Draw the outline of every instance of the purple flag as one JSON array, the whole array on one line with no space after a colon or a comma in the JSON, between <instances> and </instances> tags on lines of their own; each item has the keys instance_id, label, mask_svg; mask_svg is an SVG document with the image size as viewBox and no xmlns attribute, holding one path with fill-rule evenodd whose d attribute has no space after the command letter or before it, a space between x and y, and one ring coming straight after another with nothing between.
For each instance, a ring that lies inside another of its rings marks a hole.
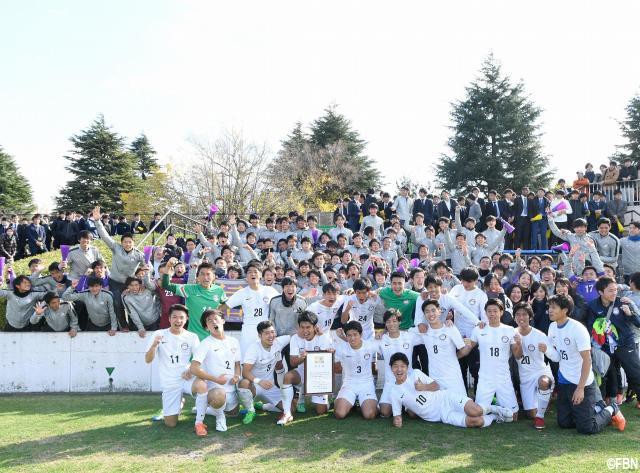
<instances>
[{"instance_id":1,"label":"purple flag","mask_svg":"<svg viewBox=\"0 0 640 473\"><path fill-rule=\"evenodd\" d=\"M6 258L4 257L0 257L0 281L1 283L4 273L4 268L6 260Z\"/></svg>"},{"instance_id":2,"label":"purple flag","mask_svg":"<svg viewBox=\"0 0 640 473\"><path fill-rule=\"evenodd\" d=\"M419 258L414 258L412 259L411 259L410 263L413 268L415 268L419 267L420 263L420 262Z\"/></svg>"},{"instance_id":3,"label":"purple flag","mask_svg":"<svg viewBox=\"0 0 640 473\"><path fill-rule=\"evenodd\" d=\"M318 230L314 228L311 232L313 240L313 242L315 245L318 241L319 232Z\"/></svg>"},{"instance_id":4,"label":"purple flag","mask_svg":"<svg viewBox=\"0 0 640 473\"><path fill-rule=\"evenodd\" d=\"M150 261L154 247L152 246L144 246L143 250L145 261L147 265L151 262Z\"/></svg>"},{"instance_id":5,"label":"purple flag","mask_svg":"<svg viewBox=\"0 0 640 473\"><path fill-rule=\"evenodd\" d=\"M62 256L62 260L66 262L70 249L70 245L60 245L61 254Z\"/></svg>"},{"instance_id":6,"label":"purple flag","mask_svg":"<svg viewBox=\"0 0 640 473\"><path fill-rule=\"evenodd\" d=\"M219 210L219 209L215 203L213 203L210 205L209 212L209 218L212 218Z\"/></svg>"},{"instance_id":7,"label":"purple flag","mask_svg":"<svg viewBox=\"0 0 640 473\"><path fill-rule=\"evenodd\" d=\"M15 275L12 268L9 268L8 272L9 274L9 282L12 287L15 277Z\"/></svg>"},{"instance_id":8,"label":"purple flag","mask_svg":"<svg viewBox=\"0 0 640 473\"><path fill-rule=\"evenodd\" d=\"M186 252L183 254L184 262L187 266L188 265L190 261L191 257L191 252Z\"/></svg>"}]
</instances>

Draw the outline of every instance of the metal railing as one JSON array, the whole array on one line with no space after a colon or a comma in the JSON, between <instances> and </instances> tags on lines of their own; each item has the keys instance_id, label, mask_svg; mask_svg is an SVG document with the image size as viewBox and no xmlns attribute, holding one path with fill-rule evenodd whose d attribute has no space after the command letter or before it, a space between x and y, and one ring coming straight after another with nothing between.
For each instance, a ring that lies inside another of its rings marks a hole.
<instances>
[{"instance_id":1,"label":"metal railing","mask_svg":"<svg viewBox=\"0 0 640 473\"><path fill-rule=\"evenodd\" d=\"M143 238L138 242L136 246L138 249L143 247L145 242L151 239L151 244L155 245L156 241L161 240L166 235L171 234L173 229L181 230L186 237L186 233L195 233L191 228L191 230L186 227L186 223L182 226L181 223L187 222L194 224L205 225L203 222L191 217L175 211L169 210L163 215L161 219L154 224ZM157 230L163 223L165 227L162 232L158 232ZM175 218L179 222L174 222Z\"/></svg>"},{"instance_id":2,"label":"metal railing","mask_svg":"<svg viewBox=\"0 0 640 473\"><path fill-rule=\"evenodd\" d=\"M607 200L612 200L614 192L618 190L622 191L622 200L626 202L629 205L640 205L640 179L635 180L621 181L616 181L615 183L605 184L602 182L596 182L589 184L589 197L596 191L600 191L606 196Z\"/></svg>"}]
</instances>

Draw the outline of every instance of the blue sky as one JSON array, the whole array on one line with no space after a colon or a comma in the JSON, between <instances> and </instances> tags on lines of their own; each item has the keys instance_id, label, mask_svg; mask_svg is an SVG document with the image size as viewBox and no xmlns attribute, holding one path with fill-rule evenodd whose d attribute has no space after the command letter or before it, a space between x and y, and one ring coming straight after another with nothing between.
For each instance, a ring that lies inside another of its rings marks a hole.
<instances>
[{"instance_id":1,"label":"blue sky","mask_svg":"<svg viewBox=\"0 0 640 473\"><path fill-rule=\"evenodd\" d=\"M186 139L196 134L216 138L224 129L242 130L245 136L277 152L278 144L298 120L307 123L322 114L323 108L335 102L369 143L367 151L387 177L389 190L402 175L412 175L425 182L430 179L431 167L447 146L450 102L461 98L489 51L493 51L513 80L523 79L533 100L545 110L542 116L545 148L562 177L571 178L586 160L601 164L622 140L615 119L623 117L626 102L640 90L640 59L637 36L638 2L517 2L495 1L428 2L286 1L277 2L149 1L36 1L4 2L0 7L0 145L16 158L32 185L40 210L51 210L53 197L68 178L63 157L70 147L68 137L87 127L100 112L119 133L131 138L144 130L163 161L185 166L193 156Z\"/></svg>"}]
</instances>

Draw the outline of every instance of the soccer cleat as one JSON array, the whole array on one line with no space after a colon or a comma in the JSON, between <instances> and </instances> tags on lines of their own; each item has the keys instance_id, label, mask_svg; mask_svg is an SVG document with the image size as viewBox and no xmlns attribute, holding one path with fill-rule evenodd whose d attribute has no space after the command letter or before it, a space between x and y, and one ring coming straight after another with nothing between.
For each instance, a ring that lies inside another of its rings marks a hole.
<instances>
[{"instance_id":1,"label":"soccer cleat","mask_svg":"<svg viewBox=\"0 0 640 473\"><path fill-rule=\"evenodd\" d=\"M198 437L203 437L207 436L208 433L207 428L205 424L201 422L195 423L194 428L195 432Z\"/></svg>"},{"instance_id":2,"label":"soccer cleat","mask_svg":"<svg viewBox=\"0 0 640 473\"><path fill-rule=\"evenodd\" d=\"M254 404L254 408L257 410L262 410L264 406L263 402L259 401L255 401Z\"/></svg>"},{"instance_id":3,"label":"soccer cleat","mask_svg":"<svg viewBox=\"0 0 640 473\"><path fill-rule=\"evenodd\" d=\"M254 411L248 411L244 417L242 422L243 422L244 425L248 425L248 424L252 423L256 415L256 412Z\"/></svg>"},{"instance_id":4,"label":"soccer cleat","mask_svg":"<svg viewBox=\"0 0 640 473\"><path fill-rule=\"evenodd\" d=\"M538 430L543 430L545 427L545 423L544 419L539 417L535 417L534 422L534 427Z\"/></svg>"},{"instance_id":5,"label":"soccer cleat","mask_svg":"<svg viewBox=\"0 0 640 473\"><path fill-rule=\"evenodd\" d=\"M216 417L216 431L223 432L227 431L226 418L224 415L220 415L222 416Z\"/></svg>"},{"instance_id":6,"label":"soccer cleat","mask_svg":"<svg viewBox=\"0 0 640 473\"><path fill-rule=\"evenodd\" d=\"M151 420L154 422L163 421L164 419L162 409L155 414L151 417Z\"/></svg>"},{"instance_id":7,"label":"soccer cleat","mask_svg":"<svg viewBox=\"0 0 640 473\"><path fill-rule=\"evenodd\" d=\"M294 420L293 416L289 414L282 413L280 417L277 421L277 425L281 425L284 426L290 423Z\"/></svg>"},{"instance_id":8,"label":"soccer cleat","mask_svg":"<svg viewBox=\"0 0 640 473\"><path fill-rule=\"evenodd\" d=\"M306 413L306 407L304 401L305 400L300 400L297 405L296 410L297 413Z\"/></svg>"},{"instance_id":9,"label":"soccer cleat","mask_svg":"<svg viewBox=\"0 0 640 473\"><path fill-rule=\"evenodd\" d=\"M498 411L497 415L502 419L502 422L508 423L513 422L513 413L511 409L504 407L502 407L498 406Z\"/></svg>"},{"instance_id":10,"label":"soccer cleat","mask_svg":"<svg viewBox=\"0 0 640 473\"><path fill-rule=\"evenodd\" d=\"M614 405L615 406L611 406L614 408L614 413L611 419L611 424L617 429L622 432L625 428L626 424L626 420L622 413L618 407Z\"/></svg>"}]
</instances>

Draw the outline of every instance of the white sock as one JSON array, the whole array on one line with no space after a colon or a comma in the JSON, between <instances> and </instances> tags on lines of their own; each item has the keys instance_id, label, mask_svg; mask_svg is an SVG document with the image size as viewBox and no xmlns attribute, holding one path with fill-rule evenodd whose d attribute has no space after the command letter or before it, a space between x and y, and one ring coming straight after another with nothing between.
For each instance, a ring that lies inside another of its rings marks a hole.
<instances>
[{"instance_id":1,"label":"white sock","mask_svg":"<svg viewBox=\"0 0 640 473\"><path fill-rule=\"evenodd\" d=\"M283 410L286 415L291 415L291 405L294 397L294 393L292 385L282 385L281 389L282 395Z\"/></svg>"},{"instance_id":2,"label":"white sock","mask_svg":"<svg viewBox=\"0 0 640 473\"><path fill-rule=\"evenodd\" d=\"M606 406L604 410L608 411L613 417L614 412L614 408L610 406Z\"/></svg>"},{"instance_id":3,"label":"white sock","mask_svg":"<svg viewBox=\"0 0 640 473\"><path fill-rule=\"evenodd\" d=\"M238 388L238 394L241 401L247 411L252 412L256 412L253 404L253 394L249 389L245 388Z\"/></svg>"},{"instance_id":4,"label":"white sock","mask_svg":"<svg viewBox=\"0 0 640 473\"><path fill-rule=\"evenodd\" d=\"M223 406L219 408L213 408L214 415L216 418L223 417L224 417L224 406Z\"/></svg>"},{"instance_id":5,"label":"white sock","mask_svg":"<svg viewBox=\"0 0 640 473\"><path fill-rule=\"evenodd\" d=\"M194 422L199 423L203 422L206 414L208 402L208 393L197 393L195 401L196 411L196 418Z\"/></svg>"},{"instance_id":6,"label":"white sock","mask_svg":"<svg viewBox=\"0 0 640 473\"><path fill-rule=\"evenodd\" d=\"M296 389L299 397L299 399L304 399L304 384L302 383L298 385L296 385Z\"/></svg>"},{"instance_id":7,"label":"white sock","mask_svg":"<svg viewBox=\"0 0 640 473\"><path fill-rule=\"evenodd\" d=\"M547 390L543 390L537 389L537 413L536 417L544 418L547 409L551 398L552 393L552 389Z\"/></svg>"},{"instance_id":8,"label":"white sock","mask_svg":"<svg viewBox=\"0 0 640 473\"><path fill-rule=\"evenodd\" d=\"M483 415L483 419L484 423L483 424L483 428L486 427L490 426L491 424L495 419L495 415L493 414L485 414L487 415Z\"/></svg>"},{"instance_id":9,"label":"white sock","mask_svg":"<svg viewBox=\"0 0 640 473\"><path fill-rule=\"evenodd\" d=\"M277 406L271 403L264 403L262 407L262 408L264 411L275 412L282 412Z\"/></svg>"},{"instance_id":10,"label":"white sock","mask_svg":"<svg viewBox=\"0 0 640 473\"><path fill-rule=\"evenodd\" d=\"M284 382L284 377L286 372L284 367L283 367L279 369L276 369L276 378L279 386L283 386Z\"/></svg>"},{"instance_id":11,"label":"white sock","mask_svg":"<svg viewBox=\"0 0 640 473\"><path fill-rule=\"evenodd\" d=\"M496 412L498 411L494 408L497 407L492 405L487 406L483 406L481 405L483 411L483 415L492 414L498 413Z\"/></svg>"}]
</instances>

